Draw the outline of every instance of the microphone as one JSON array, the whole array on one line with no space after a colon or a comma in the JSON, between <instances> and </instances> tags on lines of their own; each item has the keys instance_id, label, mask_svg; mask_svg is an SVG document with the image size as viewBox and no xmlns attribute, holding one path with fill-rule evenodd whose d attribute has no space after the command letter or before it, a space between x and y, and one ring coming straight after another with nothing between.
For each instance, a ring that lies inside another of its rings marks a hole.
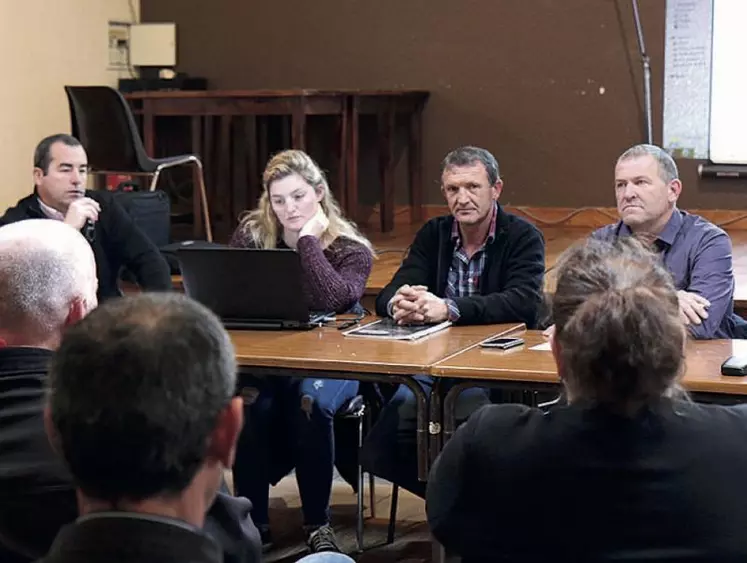
<instances>
[{"instance_id":1,"label":"microphone","mask_svg":"<svg viewBox=\"0 0 747 563\"><path fill-rule=\"evenodd\" d=\"M91 219L87 219L82 229L82 233L84 237L88 242L92 244L95 239L95 227L94 223Z\"/></svg>"}]
</instances>

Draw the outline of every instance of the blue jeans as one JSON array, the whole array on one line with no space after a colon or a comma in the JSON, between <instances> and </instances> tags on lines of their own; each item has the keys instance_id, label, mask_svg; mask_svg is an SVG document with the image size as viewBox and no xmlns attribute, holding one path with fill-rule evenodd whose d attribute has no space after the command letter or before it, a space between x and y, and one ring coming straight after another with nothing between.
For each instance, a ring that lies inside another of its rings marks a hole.
<instances>
[{"instance_id":1,"label":"blue jeans","mask_svg":"<svg viewBox=\"0 0 747 563\"><path fill-rule=\"evenodd\" d=\"M328 553L322 553L312 554L299 559L297 563L354 563L353 559L341 553L334 553L330 552Z\"/></svg>"},{"instance_id":2,"label":"blue jeans","mask_svg":"<svg viewBox=\"0 0 747 563\"><path fill-rule=\"evenodd\" d=\"M245 407L246 423L239 439L234 466L234 483L237 495L245 496L253 503L252 518L258 527L268 527L269 485L275 484L295 467L305 526L316 527L329 523L329 503L333 478L334 448L333 420L335 414L346 402L357 394L359 382L350 380L310 379L296 379L281 377L255 378L254 395L246 400L251 404Z\"/></svg>"},{"instance_id":3,"label":"blue jeans","mask_svg":"<svg viewBox=\"0 0 747 563\"><path fill-rule=\"evenodd\" d=\"M400 486L424 499L426 483L418 480L417 449L416 431L417 425L416 397L406 385L401 385L383 409L376 423L367 436L361 454L361 461L365 470ZM467 388L458 397L456 407L456 417L458 424L467 419L469 415L480 407L490 403L489 392L482 388ZM429 396L433 384L433 378L423 375L414 377Z\"/></svg>"}]
</instances>

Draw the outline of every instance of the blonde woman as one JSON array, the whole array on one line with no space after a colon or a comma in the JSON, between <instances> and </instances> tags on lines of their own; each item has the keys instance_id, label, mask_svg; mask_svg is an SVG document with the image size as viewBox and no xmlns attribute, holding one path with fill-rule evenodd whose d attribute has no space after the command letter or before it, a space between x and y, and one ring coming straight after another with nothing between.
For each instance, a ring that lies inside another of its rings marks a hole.
<instances>
[{"instance_id":1,"label":"blonde woman","mask_svg":"<svg viewBox=\"0 0 747 563\"><path fill-rule=\"evenodd\" d=\"M278 377L257 381L257 395L247 414L251 421L240 438L234 469L234 480L237 493L250 499L253 503L252 518L261 532L264 547L271 546L268 512L269 485L277 482L295 466L309 549L312 553L339 551L329 520L329 504L333 475L334 454L333 417L339 408L358 393L358 381L309 379L294 380ZM263 189L258 208L245 214L231 240L231 246L259 248L288 248L296 250L301 258L304 294L310 311L327 312L343 312L358 308L372 266L373 250L369 241L343 216L318 165L303 151L289 150L273 156L263 173Z\"/></svg>"}]
</instances>

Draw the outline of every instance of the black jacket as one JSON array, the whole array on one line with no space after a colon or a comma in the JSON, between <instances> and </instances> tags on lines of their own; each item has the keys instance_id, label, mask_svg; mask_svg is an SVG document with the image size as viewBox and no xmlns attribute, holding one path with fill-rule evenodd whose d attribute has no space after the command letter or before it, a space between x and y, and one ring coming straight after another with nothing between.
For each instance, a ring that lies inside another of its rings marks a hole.
<instances>
[{"instance_id":1,"label":"black jacket","mask_svg":"<svg viewBox=\"0 0 747 563\"><path fill-rule=\"evenodd\" d=\"M530 329L536 326L542 300L545 263L544 239L540 231L528 221L504 211L499 205L497 210L495 239L487 245L486 263L480 282L480 295L455 298L460 314L458 324L489 324L511 322L524 322ZM376 313L381 316L387 316L387 305L399 287L405 284L427 286L431 292L440 297L445 295L454 247L451 234L454 218L450 215L431 219L418 231L405 259L393 278L376 298Z\"/></svg>"},{"instance_id":2,"label":"black jacket","mask_svg":"<svg viewBox=\"0 0 747 563\"><path fill-rule=\"evenodd\" d=\"M94 519L86 519L64 527L61 531L48 554L36 563L223 563L219 547L208 535L181 523L168 523L135 514L93 515Z\"/></svg>"},{"instance_id":3,"label":"black jacket","mask_svg":"<svg viewBox=\"0 0 747 563\"><path fill-rule=\"evenodd\" d=\"M532 562L747 561L747 481L747 405L729 407L665 400L632 417L618 416L604 409L574 404L545 412L520 405L493 405L475 412L449 441L431 471L426 496L428 522L434 537L466 563L488 561Z\"/></svg>"},{"instance_id":4,"label":"black jacket","mask_svg":"<svg viewBox=\"0 0 747 563\"><path fill-rule=\"evenodd\" d=\"M52 358L51 350L28 347L0 347L0 536L13 541L15 545L30 553L42 554L47 551L60 526L75 519L77 515L77 504L72 478L52 450L44 430L43 416L48 365ZM0 545L0 561L14 561Z\"/></svg>"},{"instance_id":5,"label":"black jacket","mask_svg":"<svg viewBox=\"0 0 747 563\"><path fill-rule=\"evenodd\" d=\"M95 256L98 280L98 298L100 302L112 297L121 295L118 284L119 277L123 267L127 268L135 277L139 286L144 290L151 291L168 290L172 288L169 266L156 247L136 225L124 209L118 204L110 193L105 191L87 191L86 196L97 201L101 207L101 212L94 228L94 236L91 245ZM38 218L46 218L40 207L36 194L32 194L18 201L15 207L9 208L0 219L0 226L27 219Z\"/></svg>"},{"instance_id":6,"label":"black jacket","mask_svg":"<svg viewBox=\"0 0 747 563\"><path fill-rule=\"evenodd\" d=\"M29 553L45 554L61 527L73 521L77 515L77 502L72 478L50 446L44 428L43 416L48 366L53 354L50 350L28 347L0 347L0 536L12 541ZM219 491L206 516L204 531L215 540L222 549L224 563L259 563L261 556L261 539L250 517L251 502ZM13 561L0 543L0 562ZM48 561L68 561L65 557L55 552Z\"/></svg>"}]
</instances>

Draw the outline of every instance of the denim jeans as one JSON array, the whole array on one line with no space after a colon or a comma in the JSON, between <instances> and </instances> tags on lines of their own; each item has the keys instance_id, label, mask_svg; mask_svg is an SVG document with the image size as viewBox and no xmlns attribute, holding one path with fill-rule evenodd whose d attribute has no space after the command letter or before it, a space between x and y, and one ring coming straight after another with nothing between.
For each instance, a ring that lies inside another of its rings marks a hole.
<instances>
[{"instance_id":1,"label":"denim jeans","mask_svg":"<svg viewBox=\"0 0 747 563\"><path fill-rule=\"evenodd\" d=\"M348 556L341 553L335 553L330 552L326 553L319 553L308 555L298 560L298 563L354 563L354 560Z\"/></svg>"},{"instance_id":2,"label":"denim jeans","mask_svg":"<svg viewBox=\"0 0 747 563\"><path fill-rule=\"evenodd\" d=\"M383 409L376 423L367 436L361 454L361 460L365 470L394 483L423 498L425 497L425 483L418 480L416 428L417 424L416 397L406 385L401 385ZM473 411L490 402L489 392L482 388L466 388L457 399L456 410L457 423L464 422ZM414 377L429 396L433 384L433 378L423 375Z\"/></svg>"},{"instance_id":3,"label":"denim jeans","mask_svg":"<svg viewBox=\"0 0 747 563\"><path fill-rule=\"evenodd\" d=\"M314 527L329 523L329 503L332 485L335 447L333 429L334 415L348 400L358 393L359 382L350 380L308 379L294 379L282 377L267 377L254 379L256 393L248 399L249 405L245 407L246 423L239 440L234 467L234 482L237 495L246 496L253 504L252 517L257 527L266 527L269 523L268 509L270 484L275 484L295 467L305 526Z\"/></svg>"}]
</instances>

